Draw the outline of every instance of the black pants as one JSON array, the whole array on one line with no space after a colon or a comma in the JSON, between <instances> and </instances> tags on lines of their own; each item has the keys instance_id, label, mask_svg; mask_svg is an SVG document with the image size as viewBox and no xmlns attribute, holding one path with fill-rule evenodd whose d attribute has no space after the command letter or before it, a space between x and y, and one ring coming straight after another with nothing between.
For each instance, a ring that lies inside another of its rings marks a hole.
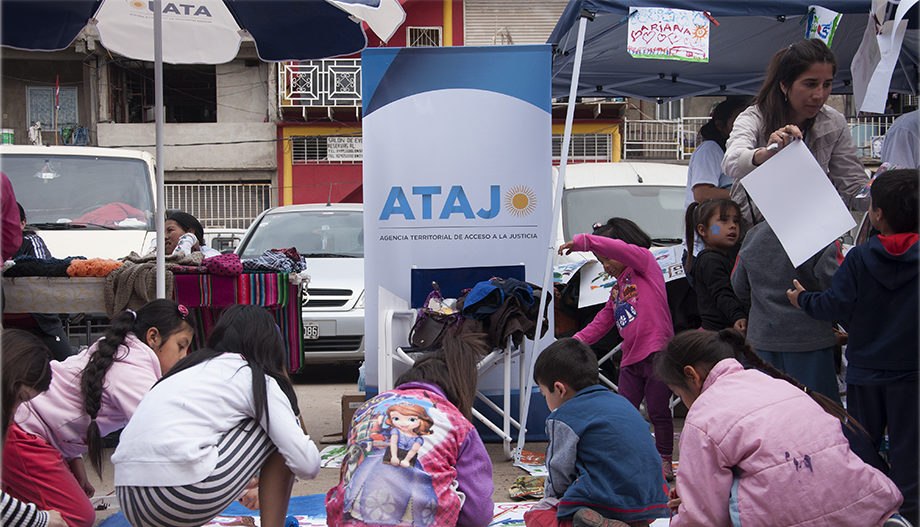
<instances>
[{"instance_id":1,"label":"black pants","mask_svg":"<svg viewBox=\"0 0 920 527\"><path fill-rule=\"evenodd\" d=\"M918 432L918 413L920 409L918 402L918 380L894 382L880 385L847 385L847 410L867 431L876 450L880 447L886 428L889 436L889 458L890 470L888 475L904 496L904 502L899 512L912 523L918 526L918 456L917 447L920 436Z\"/></svg>"},{"instance_id":2,"label":"black pants","mask_svg":"<svg viewBox=\"0 0 920 527\"><path fill-rule=\"evenodd\" d=\"M36 332L50 350L55 360L62 361L74 354L59 316L54 314L44 314L34 313L30 315L35 321L39 331Z\"/></svg>"}]
</instances>

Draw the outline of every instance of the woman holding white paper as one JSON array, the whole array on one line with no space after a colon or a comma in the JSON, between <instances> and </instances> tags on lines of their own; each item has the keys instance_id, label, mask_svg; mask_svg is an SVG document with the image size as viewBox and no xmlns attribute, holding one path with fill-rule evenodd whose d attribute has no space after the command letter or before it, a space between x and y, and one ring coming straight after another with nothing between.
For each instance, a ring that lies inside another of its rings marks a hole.
<instances>
[{"instance_id":1,"label":"woman holding white paper","mask_svg":"<svg viewBox=\"0 0 920 527\"><path fill-rule=\"evenodd\" d=\"M868 210L868 199L858 197L867 182L864 168L858 159L845 118L841 113L825 104L830 94L836 69L836 60L831 50L820 39L800 40L777 52L771 61L761 88L752 105L738 116L726 145L726 151L722 164L723 172L734 180L731 196L742 207L742 216L751 224L760 222L763 218L739 183L742 178L795 140L803 140L850 210Z\"/></svg>"}]
</instances>

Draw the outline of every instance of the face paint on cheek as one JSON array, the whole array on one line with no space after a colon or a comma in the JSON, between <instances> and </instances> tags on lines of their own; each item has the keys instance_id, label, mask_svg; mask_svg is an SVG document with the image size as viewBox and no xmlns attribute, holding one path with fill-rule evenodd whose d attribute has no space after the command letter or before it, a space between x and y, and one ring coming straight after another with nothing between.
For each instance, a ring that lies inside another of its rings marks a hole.
<instances>
[{"instance_id":1,"label":"face paint on cheek","mask_svg":"<svg viewBox=\"0 0 920 527\"><path fill-rule=\"evenodd\" d=\"M719 225L713 225L710 227L710 231L712 235L719 235L721 230Z\"/></svg>"}]
</instances>

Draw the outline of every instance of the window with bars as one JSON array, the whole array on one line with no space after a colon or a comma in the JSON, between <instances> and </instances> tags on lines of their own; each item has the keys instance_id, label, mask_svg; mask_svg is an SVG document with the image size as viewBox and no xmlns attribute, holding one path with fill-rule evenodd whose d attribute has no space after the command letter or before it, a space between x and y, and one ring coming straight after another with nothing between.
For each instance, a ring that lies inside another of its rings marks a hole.
<instances>
[{"instance_id":1,"label":"window with bars","mask_svg":"<svg viewBox=\"0 0 920 527\"><path fill-rule=\"evenodd\" d=\"M612 144L611 135L605 134L573 134L569 146L568 161L584 161L607 162L612 161ZM560 162L563 136L562 134L554 134L552 138L552 160L557 163Z\"/></svg>"},{"instance_id":2,"label":"window with bars","mask_svg":"<svg viewBox=\"0 0 920 527\"><path fill-rule=\"evenodd\" d=\"M407 47L441 47L441 27L407 27Z\"/></svg>"},{"instance_id":3,"label":"window with bars","mask_svg":"<svg viewBox=\"0 0 920 527\"><path fill-rule=\"evenodd\" d=\"M360 163L363 159L363 144L361 136L298 136L291 138L292 144L292 163L297 164L326 163Z\"/></svg>"},{"instance_id":4,"label":"window with bars","mask_svg":"<svg viewBox=\"0 0 920 527\"><path fill-rule=\"evenodd\" d=\"M54 122L55 92L55 86L28 86L27 91L27 105L28 111L26 127L31 126L35 121L40 121L45 129L52 129ZM76 87L60 87L58 98L57 127L78 125L78 100Z\"/></svg>"}]
</instances>

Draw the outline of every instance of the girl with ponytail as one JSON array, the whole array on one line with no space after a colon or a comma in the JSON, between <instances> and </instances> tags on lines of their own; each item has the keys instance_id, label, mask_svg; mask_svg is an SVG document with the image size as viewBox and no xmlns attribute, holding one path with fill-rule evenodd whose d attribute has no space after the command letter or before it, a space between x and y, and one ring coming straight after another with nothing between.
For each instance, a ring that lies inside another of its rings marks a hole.
<instances>
[{"instance_id":1,"label":"girl with ponytail","mask_svg":"<svg viewBox=\"0 0 920 527\"><path fill-rule=\"evenodd\" d=\"M257 474L261 526L283 527L295 476L310 480L318 474L320 461L317 447L302 428L298 403L286 368L288 352L275 319L263 308L251 305L234 305L225 310L208 339L207 346L179 362L145 397L123 433L113 457L116 492L124 514L133 527L197 526L206 524L235 500Z\"/></svg>"},{"instance_id":2,"label":"girl with ponytail","mask_svg":"<svg viewBox=\"0 0 920 527\"><path fill-rule=\"evenodd\" d=\"M906 525L896 514L903 498L895 485L880 471L866 464L851 449L840 425L858 427L838 404L808 389L761 360L734 329L689 331L676 335L656 357L655 372L681 398L689 409L680 439L681 464L670 506L676 513L670 526L799 525L872 526ZM739 359L756 368L745 370Z\"/></svg>"},{"instance_id":3,"label":"girl with ponytail","mask_svg":"<svg viewBox=\"0 0 920 527\"><path fill-rule=\"evenodd\" d=\"M136 312L128 310L115 316L104 336L88 349L62 362L51 361L52 380L48 390L18 408L8 434L3 453L3 488L27 501L61 512L70 527L93 526L95 513L89 499L95 492L87 477L82 456L87 453L90 463L101 476L102 465L102 437L125 426L134 413L141 399L165 372L186 355L193 338L193 329L186 319L189 310L173 301L160 299L150 302Z\"/></svg>"}]
</instances>

